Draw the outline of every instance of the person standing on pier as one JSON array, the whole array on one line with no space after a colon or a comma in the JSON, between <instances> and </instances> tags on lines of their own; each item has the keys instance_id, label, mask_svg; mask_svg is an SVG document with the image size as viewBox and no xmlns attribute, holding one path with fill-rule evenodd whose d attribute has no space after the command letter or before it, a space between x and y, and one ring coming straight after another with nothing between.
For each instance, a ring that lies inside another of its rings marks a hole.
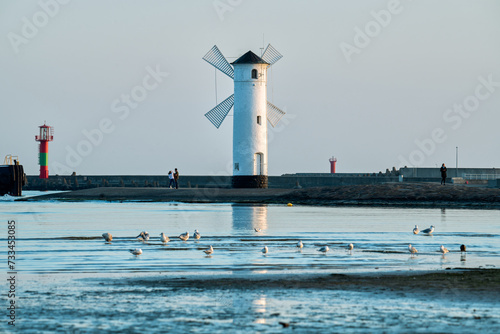
<instances>
[{"instance_id":1,"label":"person standing on pier","mask_svg":"<svg viewBox=\"0 0 500 334\"><path fill-rule=\"evenodd\" d=\"M178 173L177 167L176 169L175 167L175 171L173 175L175 182L175 188L178 189L179 171Z\"/></svg>"},{"instance_id":2,"label":"person standing on pier","mask_svg":"<svg viewBox=\"0 0 500 334\"><path fill-rule=\"evenodd\" d=\"M173 175L172 171L169 171L168 175L169 179L169 186L167 187L171 188L173 186L175 187L174 173Z\"/></svg>"},{"instance_id":3,"label":"person standing on pier","mask_svg":"<svg viewBox=\"0 0 500 334\"><path fill-rule=\"evenodd\" d=\"M447 169L444 163L443 163L440 169L441 175L441 184L444 185L445 185L447 174Z\"/></svg>"}]
</instances>

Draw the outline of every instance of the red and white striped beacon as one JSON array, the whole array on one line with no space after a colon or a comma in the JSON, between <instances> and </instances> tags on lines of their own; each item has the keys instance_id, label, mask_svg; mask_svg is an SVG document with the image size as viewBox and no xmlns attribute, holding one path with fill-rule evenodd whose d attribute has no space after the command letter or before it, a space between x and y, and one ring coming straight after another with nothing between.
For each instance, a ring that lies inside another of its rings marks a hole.
<instances>
[{"instance_id":1,"label":"red and white striped beacon","mask_svg":"<svg viewBox=\"0 0 500 334\"><path fill-rule=\"evenodd\" d=\"M48 166L48 142L53 140L53 134L54 130L52 126L47 126L44 121L44 125L38 127L40 130L39 135L35 136L35 140L40 142L39 147L39 156L40 172L39 179L47 179L49 175Z\"/></svg>"},{"instance_id":2,"label":"red and white striped beacon","mask_svg":"<svg viewBox=\"0 0 500 334\"><path fill-rule=\"evenodd\" d=\"M330 172L331 174L335 174L336 172L336 166L337 158L333 157L329 159L330 163Z\"/></svg>"}]
</instances>

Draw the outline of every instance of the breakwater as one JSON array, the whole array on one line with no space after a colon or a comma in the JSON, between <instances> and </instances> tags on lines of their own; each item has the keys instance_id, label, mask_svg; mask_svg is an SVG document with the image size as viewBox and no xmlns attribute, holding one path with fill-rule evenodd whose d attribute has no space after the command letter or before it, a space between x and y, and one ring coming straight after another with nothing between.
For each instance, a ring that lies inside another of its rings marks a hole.
<instances>
[{"instance_id":1,"label":"breakwater","mask_svg":"<svg viewBox=\"0 0 500 334\"><path fill-rule=\"evenodd\" d=\"M51 176L47 179L39 179L38 176L28 176L25 190L75 190L88 189L102 187L143 187L161 188L168 187L169 181L168 176L164 175L92 175L82 176L73 175L71 176ZM357 185L380 184L390 182L398 182L398 177L390 175L378 175L374 176L361 174L357 176L350 175L346 176L329 176L332 174L323 174L326 176L293 175L293 174L281 176L269 176L268 181L268 188L292 189L328 186ZM231 188L231 176L209 176L183 175L179 180L179 188Z\"/></svg>"},{"instance_id":2,"label":"breakwater","mask_svg":"<svg viewBox=\"0 0 500 334\"><path fill-rule=\"evenodd\" d=\"M371 185L400 182L407 183L419 183L423 182L440 183L440 177L427 174L420 176L405 175L397 173L375 174L356 174L352 173L336 174L319 173L315 174L301 173L297 174L285 174L281 176L268 176L268 187L278 189L296 189L316 187L360 185ZM55 175L45 179L41 179L37 176L27 176L27 183L22 189L27 190L77 190L104 187L132 187L161 188L168 187L169 183L168 175L75 175L59 176ZM231 188L231 176L197 175L183 175L179 180L179 187L184 188ZM498 179L468 179L449 177L446 183L466 183L470 185L496 188L500 188L500 174Z\"/></svg>"}]
</instances>

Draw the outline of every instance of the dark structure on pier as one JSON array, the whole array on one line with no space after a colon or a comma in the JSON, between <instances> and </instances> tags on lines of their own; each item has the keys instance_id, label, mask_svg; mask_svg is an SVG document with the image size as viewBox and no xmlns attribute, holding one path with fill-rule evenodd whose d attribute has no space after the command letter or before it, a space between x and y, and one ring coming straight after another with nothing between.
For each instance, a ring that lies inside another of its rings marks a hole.
<instances>
[{"instance_id":1,"label":"dark structure on pier","mask_svg":"<svg viewBox=\"0 0 500 334\"><path fill-rule=\"evenodd\" d=\"M18 161L14 160L14 164L6 165L0 165L0 196L7 194L14 196L22 196L22 188L26 183L26 176L24 172L23 166L18 163Z\"/></svg>"}]
</instances>

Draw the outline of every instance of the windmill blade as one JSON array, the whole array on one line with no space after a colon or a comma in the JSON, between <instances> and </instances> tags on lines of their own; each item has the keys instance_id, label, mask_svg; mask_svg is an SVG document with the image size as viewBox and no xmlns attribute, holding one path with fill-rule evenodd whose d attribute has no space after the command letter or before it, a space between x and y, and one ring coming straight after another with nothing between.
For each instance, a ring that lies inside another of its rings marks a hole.
<instances>
[{"instance_id":1,"label":"windmill blade","mask_svg":"<svg viewBox=\"0 0 500 334\"><path fill-rule=\"evenodd\" d=\"M203 59L228 76L233 79L234 77L234 71L230 64L223 55L216 45L214 45L207 53L203 58Z\"/></svg>"},{"instance_id":2,"label":"windmill blade","mask_svg":"<svg viewBox=\"0 0 500 334\"><path fill-rule=\"evenodd\" d=\"M234 94L230 96L208 112L205 115L212 124L217 128L219 128L222 123L233 106L234 104Z\"/></svg>"},{"instance_id":3,"label":"windmill blade","mask_svg":"<svg viewBox=\"0 0 500 334\"><path fill-rule=\"evenodd\" d=\"M276 127L275 126L285 114L286 113L268 101L267 102L267 118L272 127Z\"/></svg>"},{"instance_id":4,"label":"windmill blade","mask_svg":"<svg viewBox=\"0 0 500 334\"><path fill-rule=\"evenodd\" d=\"M283 57L271 44L268 44L268 45L261 58L265 61L271 65L272 65L277 62L277 61Z\"/></svg>"}]
</instances>

